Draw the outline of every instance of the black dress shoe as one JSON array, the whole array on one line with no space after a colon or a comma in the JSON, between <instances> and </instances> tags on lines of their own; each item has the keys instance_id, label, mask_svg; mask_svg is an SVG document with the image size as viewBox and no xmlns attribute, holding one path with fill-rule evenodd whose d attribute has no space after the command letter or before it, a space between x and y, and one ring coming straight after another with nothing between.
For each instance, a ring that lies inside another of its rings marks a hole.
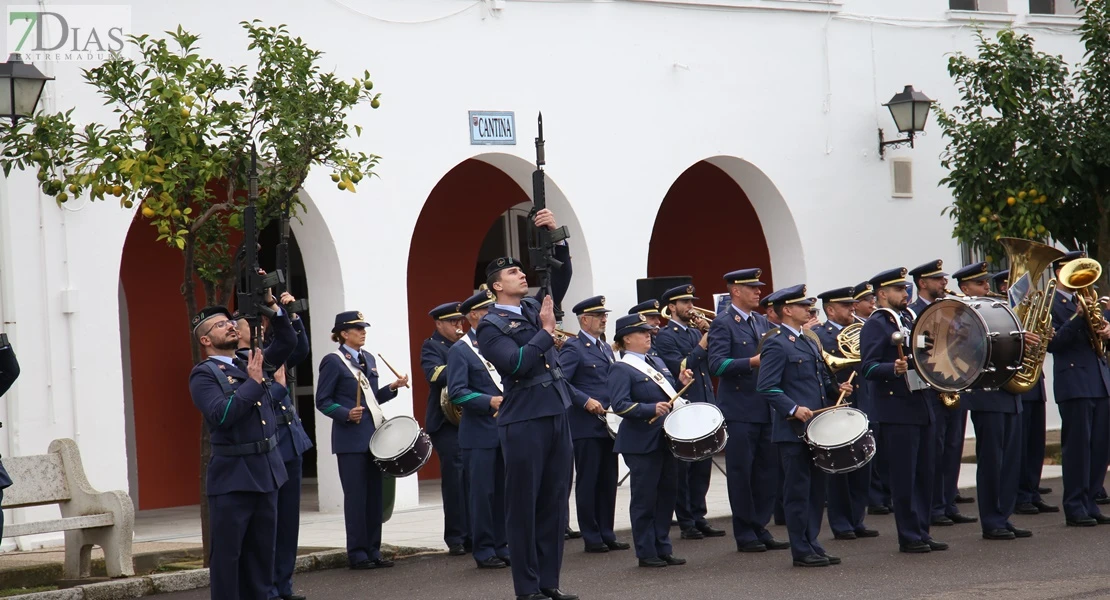
<instances>
[{"instance_id":1,"label":"black dress shoe","mask_svg":"<svg viewBox=\"0 0 1110 600\"><path fill-rule=\"evenodd\" d=\"M1105 495L1095 496L1095 503L1099 505L1105 505L1110 504L1110 497Z\"/></svg>"},{"instance_id":2,"label":"black dress shoe","mask_svg":"<svg viewBox=\"0 0 1110 600\"><path fill-rule=\"evenodd\" d=\"M613 541L604 542L609 550L619 551L620 550L628 550L631 546L627 543L613 540Z\"/></svg>"},{"instance_id":3,"label":"black dress shoe","mask_svg":"<svg viewBox=\"0 0 1110 600\"><path fill-rule=\"evenodd\" d=\"M960 524L974 523L979 521L978 516L972 516L966 515L959 513L955 513L946 515L953 523Z\"/></svg>"},{"instance_id":4,"label":"black dress shoe","mask_svg":"<svg viewBox=\"0 0 1110 600\"><path fill-rule=\"evenodd\" d=\"M834 532L834 538L840 540L853 540L857 539L857 534L853 531L845 531L841 532Z\"/></svg>"},{"instance_id":5,"label":"black dress shoe","mask_svg":"<svg viewBox=\"0 0 1110 600\"><path fill-rule=\"evenodd\" d=\"M467 553L463 545L458 544L449 546L449 552L448 552L450 556L462 556Z\"/></svg>"},{"instance_id":6,"label":"black dress shoe","mask_svg":"<svg viewBox=\"0 0 1110 600\"><path fill-rule=\"evenodd\" d=\"M957 493L955 498L955 502L961 504L967 504L976 502L974 497L965 497Z\"/></svg>"},{"instance_id":7,"label":"black dress shoe","mask_svg":"<svg viewBox=\"0 0 1110 600\"><path fill-rule=\"evenodd\" d=\"M1012 540L1016 537L1014 533L1007 529L991 529L983 532L982 537L988 540Z\"/></svg>"},{"instance_id":8,"label":"black dress shoe","mask_svg":"<svg viewBox=\"0 0 1110 600\"><path fill-rule=\"evenodd\" d=\"M1053 492L1052 488L1046 487L1038 487L1037 491L1038 491L1039 494L1050 494Z\"/></svg>"},{"instance_id":9,"label":"black dress shoe","mask_svg":"<svg viewBox=\"0 0 1110 600\"><path fill-rule=\"evenodd\" d=\"M294 594L290 594L286 595L280 595L281 600L307 600L306 596Z\"/></svg>"},{"instance_id":10,"label":"black dress shoe","mask_svg":"<svg viewBox=\"0 0 1110 600\"><path fill-rule=\"evenodd\" d=\"M651 557L649 558L643 558L639 559L638 563L639 567L664 567L668 566L667 562L657 557Z\"/></svg>"},{"instance_id":11,"label":"black dress shoe","mask_svg":"<svg viewBox=\"0 0 1110 600\"><path fill-rule=\"evenodd\" d=\"M830 562L826 557L816 554L812 554L799 558L794 558L793 563L794 566L803 567L822 567L829 566Z\"/></svg>"},{"instance_id":12,"label":"black dress shoe","mask_svg":"<svg viewBox=\"0 0 1110 600\"><path fill-rule=\"evenodd\" d=\"M711 527L708 523L696 526L697 530L701 532L704 537L722 537L726 535L726 531L717 529Z\"/></svg>"},{"instance_id":13,"label":"black dress shoe","mask_svg":"<svg viewBox=\"0 0 1110 600\"><path fill-rule=\"evenodd\" d=\"M511 567L511 558L508 556L499 556L498 558L507 566Z\"/></svg>"},{"instance_id":14,"label":"black dress shoe","mask_svg":"<svg viewBox=\"0 0 1110 600\"><path fill-rule=\"evenodd\" d=\"M497 569L506 568L508 565L495 555L481 561L476 561L478 569Z\"/></svg>"},{"instance_id":15,"label":"black dress shoe","mask_svg":"<svg viewBox=\"0 0 1110 600\"><path fill-rule=\"evenodd\" d=\"M585 544L585 553L605 553L609 552L609 546L604 543L597 544Z\"/></svg>"},{"instance_id":16,"label":"black dress shoe","mask_svg":"<svg viewBox=\"0 0 1110 600\"><path fill-rule=\"evenodd\" d=\"M1033 536L1032 531L1025 529L1018 528L1011 525L1006 528L1017 538L1028 538Z\"/></svg>"},{"instance_id":17,"label":"black dress shoe","mask_svg":"<svg viewBox=\"0 0 1110 600\"><path fill-rule=\"evenodd\" d=\"M824 554L823 557L827 559L830 565L838 565L842 562L840 558L832 555Z\"/></svg>"},{"instance_id":18,"label":"black dress shoe","mask_svg":"<svg viewBox=\"0 0 1110 600\"><path fill-rule=\"evenodd\" d=\"M516 596L516 600L547 600L547 596L539 593L534 594L520 595Z\"/></svg>"},{"instance_id":19,"label":"black dress shoe","mask_svg":"<svg viewBox=\"0 0 1110 600\"><path fill-rule=\"evenodd\" d=\"M756 539L755 541L751 541L744 544L738 544L738 552L765 552L768 548L764 543Z\"/></svg>"},{"instance_id":20,"label":"black dress shoe","mask_svg":"<svg viewBox=\"0 0 1110 600\"><path fill-rule=\"evenodd\" d=\"M1054 505L1050 505L1042 501L1038 501L1031 504L1042 513L1055 513L1060 511L1059 507Z\"/></svg>"},{"instance_id":21,"label":"black dress shoe","mask_svg":"<svg viewBox=\"0 0 1110 600\"><path fill-rule=\"evenodd\" d=\"M658 557L667 563L668 566L674 566L683 565L687 563L686 559L675 557L672 555L666 555Z\"/></svg>"},{"instance_id":22,"label":"black dress shoe","mask_svg":"<svg viewBox=\"0 0 1110 600\"><path fill-rule=\"evenodd\" d=\"M880 505L875 506L869 506L867 509L867 513L870 515L887 515L892 512L890 508Z\"/></svg>"},{"instance_id":23,"label":"black dress shoe","mask_svg":"<svg viewBox=\"0 0 1110 600\"><path fill-rule=\"evenodd\" d=\"M679 526L679 522L676 519L672 519L671 522L670 526L673 527Z\"/></svg>"},{"instance_id":24,"label":"black dress shoe","mask_svg":"<svg viewBox=\"0 0 1110 600\"><path fill-rule=\"evenodd\" d=\"M1098 521L1093 518L1084 516L1085 517L1067 518L1066 523L1067 526L1082 527L1092 527L1098 525Z\"/></svg>"},{"instance_id":25,"label":"black dress shoe","mask_svg":"<svg viewBox=\"0 0 1110 600\"><path fill-rule=\"evenodd\" d=\"M905 553L926 553L931 552L931 546L925 542L914 542L907 544L900 544L899 551Z\"/></svg>"},{"instance_id":26,"label":"black dress shoe","mask_svg":"<svg viewBox=\"0 0 1110 600\"><path fill-rule=\"evenodd\" d=\"M696 528L691 528L682 530L681 535L681 539L689 539L693 540L704 539L704 534Z\"/></svg>"},{"instance_id":27,"label":"black dress shoe","mask_svg":"<svg viewBox=\"0 0 1110 600\"><path fill-rule=\"evenodd\" d=\"M1110 524L1110 516L1101 514L1097 514L1092 516L1098 524L1102 525L1106 524Z\"/></svg>"},{"instance_id":28,"label":"black dress shoe","mask_svg":"<svg viewBox=\"0 0 1110 600\"><path fill-rule=\"evenodd\" d=\"M541 594L544 596L553 600L579 600L579 596L566 593L558 589L547 589L541 588Z\"/></svg>"},{"instance_id":29,"label":"black dress shoe","mask_svg":"<svg viewBox=\"0 0 1110 600\"><path fill-rule=\"evenodd\" d=\"M880 535L878 531L865 528L854 531L855 535L859 538L872 538L877 537Z\"/></svg>"},{"instance_id":30,"label":"black dress shoe","mask_svg":"<svg viewBox=\"0 0 1110 600\"><path fill-rule=\"evenodd\" d=\"M1021 503L1016 505L1014 511L1016 514L1031 515L1039 514L1041 512L1038 507L1031 503Z\"/></svg>"},{"instance_id":31,"label":"black dress shoe","mask_svg":"<svg viewBox=\"0 0 1110 600\"><path fill-rule=\"evenodd\" d=\"M572 529L567 527L565 531L565 539L577 539L582 537L581 532Z\"/></svg>"},{"instance_id":32,"label":"black dress shoe","mask_svg":"<svg viewBox=\"0 0 1110 600\"><path fill-rule=\"evenodd\" d=\"M952 526L956 523L952 519L946 516L936 516L931 518L931 525L936 526Z\"/></svg>"},{"instance_id":33,"label":"black dress shoe","mask_svg":"<svg viewBox=\"0 0 1110 600\"><path fill-rule=\"evenodd\" d=\"M789 542L775 540L774 538L770 538L761 542L768 550L783 550L791 548Z\"/></svg>"},{"instance_id":34,"label":"black dress shoe","mask_svg":"<svg viewBox=\"0 0 1110 600\"><path fill-rule=\"evenodd\" d=\"M931 551L946 551L950 546L946 543L942 542L931 539L925 541L925 544L929 547Z\"/></svg>"}]
</instances>

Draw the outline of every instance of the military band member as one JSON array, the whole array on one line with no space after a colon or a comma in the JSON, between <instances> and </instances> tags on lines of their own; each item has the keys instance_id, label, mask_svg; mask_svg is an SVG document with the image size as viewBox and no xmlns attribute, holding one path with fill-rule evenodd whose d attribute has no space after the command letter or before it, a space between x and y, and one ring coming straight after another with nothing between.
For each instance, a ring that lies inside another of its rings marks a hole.
<instances>
[{"instance_id":1,"label":"military band member","mask_svg":"<svg viewBox=\"0 0 1110 600\"><path fill-rule=\"evenodd\" d=\"M293 594L291 581L295 565L298 546L303 454L313 445L296 410L295 392L286 385L287 371L295 367L308 356L310 348L304 323L297 314L291 314L290 321L297 340L295 350L286 360L285 364L276 370L264 362L264 377L279 384L269 387L278 429L278 448L289 478L279 489L277 503L277 536L275 550L275 566L274 581L269 594L270 599L280 598L284 600L305 600L304 596ZM251 334L249 322L236 316L240 344L235 355L245 364L249 361ZM280 299L281 305L286 306L295 301L294 296L282 292Z\"/></svg>"},{"instance_id":2,"label":"military band member","mask_svg":"<svg viewBox=\"0 0 1110 600\"><path fill-rule=\"evenodd\" d=\"M633 313L617 320L615 339L622 352L622 358L611 369L607 384L608 396L616 413L624 418L616 439L614 451L622 454L630 471L631 485L630 516L636 553L641 567L664 567L686 564L685 559L674 557L669 535L670 519L677 497L677 461L663 438L664 417L671 411L671 400L677 396L674 380L663 372L663 365L660 359L649 354L652 328L643 315ZM693 373L688 369L680 372L679 381L684 385L692 380Z\"/></svg>"},{"instance_id":3,"label":"military band member","mask_svg":"<svg viewBox=\"0 0 1110 600\"><path fill-rule=\"evenodd\" d=\"M6 336L0 336L0 398L11 388L20 373L20 368L12 344L6 343ZM12 481L4 466L0 462L0 503L3 498L3 490L12 485ZM0 511L0 537L2 537L4 521L2 511Z\"/></svg>"},{"instance_id":4,"label":"military band member","mask_svg":"<svg viewBox=\"0 0 1110 600\"><path fill-rule=\"evenodd\" d=\"M858 321L865 322L875 310L876 306L876 296L870 281L865 281L854 286L855 296L857 301L854 310L855 315Z\"/></svg>"},{"instance_id":5,"label":"military band member","mask_svg":"<svg viewBox=\"0 0 1110 600\"><path fill-rule=\"evenodd\" d=\"M1103 484L1107 468L1110 421L1110 376L1104 354L1093 349L1089 336L1089 329L1083 305L1077 302L1075 291L1059 281L1060 268L1072 260L1086 256L1081 252L1071 252L1054 263L1057 279L1057 293L1052 311L1052 322L1056 333L1046 348L1054 357L1054 393L1061 417L1062 431L1063 508L1067 526L1091 526L1110 523L1110 517L1102 514L1096 503L1096 497ZM1099 330L1099 340L1110 339L1110 324Z\"/></svg>"},{"instance_id":6,"label":"military band member","mask_svg":"<svg viewBox=\"0 0 1110 600\"><path fill-rule=\"evenodd\" d=\"M947 549L947 544L933 540L930 534L930 512L935 464L934 421L931 406L920 391L912 390L909 384L909 363L892 343L892 333L903 333L903 352L908 353L909 331L913 324L903 312L909 303L905 278L907 269L899 268L878 273L870 282L876 291L877 309L863 326L861 333L862 370L870 386L869 393L874 404L881 437L879 451L888 455L889 479L900 552L922 553Z\"/></svg>"},{"instance_id":7,"label":"military band member","mask_svg":"<svg viewBox=\"0 0 1110 600\"><path fill-rule=\"evenodd\" d=\"M718 404L724 415L729 433L726 454L728 491L733 520L733 533L739 552L754 552L789 548L789 543L776 540L765 528L771 516L776 489L776 451L771 440L771 412L766 402L756 391L756 373L761 361L757 349L760 338L772 328L766 318L754 311L759 305L762 270L754 268L728 272L724 277L730 297L730 306L713 321L708 336L710 367L712 374L719 377Z\"/></svg>"},{"instance_id":8,"label":"military band member","mask_svg":"<svg viewBox=\"0 0 1110 600\"><path fill-rule=\"evenodd\" d=\"M573 600L578 597L558 590L567 517L568 498L573 458L573 449L566 412L575 394L582 394L564 380L554 349L554 303L562 301L570 282L570 258L567 244L556 245L556 257L565 264L551 273L551 295L540 299L528 298L528 280L520 262L504 256L487 265L487 284L496 297L496 302L478 326L477 338L484 357L492 363L502 377L504 397L497 419L499 439L505 459L507 515L514 587L518 600ZM539 227L556 228L555 217L546 209L538 212L533 222Z\"/></svg>"},{"instance_id":9,"label":"military band member","mask_svg":"<svg viewBox=\"0 0 1110 600\"><path fill-rule=\"evenodd\" d=\"M579 321L579 333L566 341L559 353L559 364L564 376L575 388L591 398L582 405L578 396L572 398L573 404L567 411L574 448L575 492L578 521L586 552L599 553L630 548L629 544L615 540L614 525L618 479L618 458L613 452L613 440L608 431L604 417L609 404L606 382L612 365L616 359L613 351L603 339L609 310L605 308L605 296L594 296L578 303L572 308Z\"/></svg>"},{"instance_id":10,"label":"military band member","mask_svg":"<svg viewBox=\"0 0 1110 600\"><path fill-rule=\"evenodd\" d=\"M441 395L447 384L446 366L448 351L463 336L462 329L465 320L459 309L459 302L449 302L433 308L429 313L434 321L435 329L431 337L424 341L421 350L421 366L430 387L425 416L425 429L439 458L441 478L441 495L444 513L444 540L452 556L460 556L470 551L472 545L468 515L468 498L462 453L459 446L459 427L446 420L440 401Z\"/></svg>"},{"instance_id":11,"label":"military band member","mask_svg":"<svg viewBox=\"0 0 1110 600\"><path fill-rule=\"evenodd\" d=\"M830 378L819 346L803 332L803 326L810 318L808 309L816 299L806 297L806 286L798 285L783 290L775 300L776 311L783 317L781 326L767 335L763 343L757 387L759 394L774 411L773 434L785 472L784 505L794 567L818 567L841 563L838 557L828 555L818 540L825 503L826 479L824 472L815 465L811 451L799 436L804 433L804 423L813 416L813 411L834 404L840 392L851 393L852 385L845 383L839 385ZM798 421L788 421L792 416Z\"/></svg>"},{"instance_id":12,"label":"military band member","mask_svg":"<svg viewBox=\"0 0 1110 600\"><path fill-rule=\"evenodd\" d=\"M463 302L458 309L470 324L470 330L459 340L452 345L448 353L446 378L451 402L462 409L458 437L464 463L468 494L469 538L473 540L473 556L479 569L505 568L511 564L506 528L504 459L497 431L496 415L503 399L500 376L489 361L484 358L477 343L476 328L495 301L492 291L482 290Z\"/></svg>"},{"instance_id":13,"label":"military band member","mask_svg":"<svg viewBox=\"0 0 1110 600\"><path fill-rule=\"evenodd\" d=\"M654 356L658 356L657 350L654 344L655 338L658 333L663 321L661 314L661 308L659 300L651 299L640 303L628 310L628 315L639 314L644 316L649 325L653 326L652 340L653 344L649 354Z\"/></svg>"},{"instance_id":14,"label":"military band member","mask_svg":"<svg viewBox=\"0 0 1110 600\"><path fill-rule=\"evenodd\" d=\"M976 522L978 518L960 513L957 507L958 483L966 429L967 409L962 404L952 408L946 407L936 391L929 388L921 391L931 404L935 419L936 455L937 470L934 478L931 519L934 526L950 526L955 524ZM918 299L908 306L914 320L931 304L937 300L945 298L949 275L943 271L943 262L938 259L917 267L909 272L918 291Z\"/></svg>"},{"instance_id":15,"label":"military band member","mask_svg":"<svg viewBox=\"0 0 1110 600\"><path fill-rule=\"evenodd\" d=\"M340 345L337 350L324 356L319 365L319 375L316 386L316 406L319 411L332 419L332 451L336 456L339 474L344 497L344 515L349 568L359 570L392 567L394 562L383 558L380 550L383 504L381 473L368 447L374 432L385 421L380 405L396 397L397 389L409 383L406 375L384 387L378 387L379 375L373 355L364 349L367 324L361 312L347 311L336 315L331 338Z\"/></svg>"},{"instance_id":16,"label":"military band member","mask_svg":"<svg viewBox=\"0 0 1110 600\"><path fill-rule=\"evenodd\" d=\"M1041 487L1041 478L1045 455L1046 433L1046 401L1047 397L1045 377L1043 371L1034 387L1021 395L1022 404L1021 413L1021 456L1017 500L1014 512L1020 514L1059 513L1059 506L1049 504L1043 501L1042 494L1052 493L1052 488Z\"/></svg>"},{"instance_id":17,"label":"military band member","mask_svg":"<svg viewBox=\"0 0 1110 600\"><path fill-rule=\"evenodd\" d=\"M961 392L960 404L968 408L975 430L977 467L976 478L979 510L984 540L1009 540L1033 536L1031 531L1015 527L1009 520L1016 504L1021 454L1021 416L1022 403L1020 396L1000 389L988 391L978 390ZM953 274L963 294L970 296L986 296L990 291L990 276L985 261L962 267ZM1025 332L1026 346L1039 344L1040 339L1034 333Z\"/></svg>"},{"instance_id":18,"label":"military band member","mask_svg":"<svg viewBox=\"0 0 1110 600\"><path fill-rule=\"evenodd\" d=\"M274 341L264 350L253 350L246 365L234 356L239 344L239 333L229 311L221 306L206 307L192 318L193 334L207 358L193 368L188 381L193 402L203 415L210 433L212 456L206 473L211 532L210 587L212 599L267 600L274 581L274 550L276 539L278 489L289 479L277 445L277 424L271 399L269 382L264 378L263 362L281 366L295 349L296 338L287 315L270 295L266 302L276 314L271 320Z\"/></svg>"},{"instance_id":19,"label":"military band member","mask_svg":"<svg viewBox=\"0 0 1110 600\"><path fill-rule=\"evenodd\" d=\"M1000 271L992 276L991 279L996 289L998 294L1007 294L1009 289L1008 280L1010 271L1008 269Z\"/></svg>"},{"instance_id":20,"label":"military band member","mask_svg":"<svg viewBox=\"0 0 1110 600\"><path fill-rule=\"evenodd\" d=\"M870 396L871 384L866 382L861 364L857 369L857 381L860 382L856 394L856 406L867 414L876 443L877 451L870 464L870 480L867 511L869 515L889 515L892 511L891 497L888 482L888 466L885 453L881 451L881 426L878 422L874 404ZM853 310L855 320L861 324L866 322L875 309L875 293L869 281L865 281L854 286L856 303Z\"/></svg>"},{"instance_id":21,"label":"military band member","mask_svg":"<svg viewBox=\"0 0 1110 600\"><path fill-rule=\"evenodd\" d=\"M864 521L868 500L870 481L870 467L865 467L848 473L828 475L828 513L829 525L836 538L845 540L878 536L879 531L866 528ZM853 288L845 287L831 290L819 294L827 319L824 325L816 330L824 350L833 356L844 358L838 342L838 336L843 329L855 322L854 309L856 301ZM834 375L838 384L848 381L855 369L845 368ZM862 386L854 384L854 390Z\"/></svg>"},{"instance_id":22,"label":"military band member","mask_svg":"<svg viewBox=\"0 0 1110 600\"><path fill-rule=\"evenodd\" d=\"M688 369L694 373L694 382L686 396L691 402L705 402L715 404L715 398L708 366L708 329L711 321L698 316L694 310L695 288L691 285L683 285L666 290L660 302L666 305L670 316L668 325L660 330L653 342L658 355L671 373L680 373ZM712 458L695 462L680 461L677 466L678 480L678 499L675 510L683 539L698 539L724 536L726 532L711 527L706 520L707 507L705 498L711 483Z\"/></svg>"},{"instance_id":23,"label":"military band member","mask_svg":"<svg viewBox=\"0 0 1110 600\"><path fill-rule=\"evenodd\" d=\"M782 463L778 458L776 447L775 469L777 473L777 478L775 486L775 495L773 507L773 520L776 525L786 525L783 501L783 488L785 480L785 475ZM761 337L765 338L782 323L781 315L779 315L774 306L774 300L782 290L778 290L760 298L759 304L772 328Z\"/></svg>"}]
</instances>

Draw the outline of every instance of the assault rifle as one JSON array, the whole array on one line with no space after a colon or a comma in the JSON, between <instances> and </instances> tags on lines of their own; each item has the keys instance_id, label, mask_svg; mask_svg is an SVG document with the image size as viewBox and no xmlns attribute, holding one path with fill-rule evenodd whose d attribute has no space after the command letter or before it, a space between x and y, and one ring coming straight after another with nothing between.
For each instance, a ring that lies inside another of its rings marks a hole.
<instances>
[{"instance_id":1,"label":"assault rifle","mask_svg":"<svg viewBox=\"0 0 1110 600\"><path fill-rule=\"evenodd\" d=\"M258 194L257 151L252 142L251 153L251 165L249 175L249 187L248 204L243 213L244 238L243 250L239 253L237 303L238 313L250 324L251 336L251 349L258 349L261 336L261 316L273 317L276 313L268 307L264 301L267 289L277 287L286 284L281 270L266 274L261 274L258 260L258 233L256 207Z\"/></svg>"},{"instance_id":2,"label":"assault rifle","mask_svg":"<svg viewBox=\"0 0 1110 600\"><path fill-rule=\"evenodd\" d=\"M555 246L570 237L566 225L553 230L535 226L534 219L537 213L546 208L544 167L545 163L542 113L538 115L538 135L535 139L536 153L536 169L532 175L533 193L533 207L528 216L529 244L530 261L539 278L540 292L539 297L552 294L551 283L551 270L563 268L563 262L555 258ZM559 302L554 303L554 314L557 322L562 322L563 313ZM554 295L551 300L555 301Z\"/></svg>"}]
</instances>

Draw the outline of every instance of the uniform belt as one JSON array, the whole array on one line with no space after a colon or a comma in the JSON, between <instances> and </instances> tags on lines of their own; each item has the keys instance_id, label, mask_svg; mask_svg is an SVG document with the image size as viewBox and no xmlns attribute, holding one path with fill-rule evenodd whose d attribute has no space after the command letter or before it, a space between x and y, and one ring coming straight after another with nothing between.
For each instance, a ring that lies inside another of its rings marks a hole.
<instances>
[{"instance_id":1,"label":"uniform belt","mask_svg":"<svg viewBox=\"0 0 1110 600\"><path fill-rule=\"evenodd\" d=\"M257 454L263 454L277 447L277 436L273 435L265 440L243 444L232 445L212 444L211 448L213 456L241 456Z\"/></svg>"},{"instance_id":2,"label":"uniform belt","mask_svg":"<svg viewBox=\"0 0 1110 600\"><path fill-rule=\"evenodd\" d=\"M516 379L512 380L513 388L523 389L539 385L545 385L564 378L561 370L558 366L543 374L535 377L524 379Z\"/></svg>"},{"instance_id":3,"label":"uniform belt","mask_svg":"<svg viewBox=\"0 0 1110 600\"><path fill-rule=\"evenodd\" d=\"M277 412L277 420L279 425L287 425L291 424L294 420L293 416L290 411L288 409Z\"/></svg>"}]
</instances>

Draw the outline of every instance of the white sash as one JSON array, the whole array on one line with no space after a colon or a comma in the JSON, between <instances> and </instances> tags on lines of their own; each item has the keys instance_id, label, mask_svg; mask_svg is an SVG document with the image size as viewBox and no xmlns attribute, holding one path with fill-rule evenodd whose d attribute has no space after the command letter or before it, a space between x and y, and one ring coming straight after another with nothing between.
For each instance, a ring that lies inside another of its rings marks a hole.
<instances>
[{"instance_id":1,"label":"white sash","mask_svg":"<svg viewBox=\"0 0 1110 600\"><path fill-rule=\"evenodd\" d=\"M650 366L645 361L626 352L620 361L631 366L646 375L660 387L667 395L668 399L674 398L678 393L667 380L665 376Z\"/></svg>"},{"instance_id":2,"label":"white sash","mask_svg":"<svg viewBox=\"0 0 1110 600\"><path fill-rule=\"evenodd\" d=\"M371 414L374 422L375 428L379 428L384 421L384 414L374 395L368 379L362 371L352 365L346 357L345 353L339 350L331 352L338 357L349 370L358 383L359 387L359 393L365 397L365 405Z\"/></svg>"},{"instance_id":3,"label":"white sash","mask_svg":"<svg viewBox=\"0 0 1110 600\"><path fill-rule=\"evenodd\" d=\"M498 389L503 393L503 386L499 375L493 365L483 357L468 335L464 334L461 339L472 352L477 356L479 360L485 367L491 379Z\"/></svg>"},{"instance_id":4,"label":"white sash","mask_svg":"<svg viewBox=\"0 0 1110 600\"><path fill-rule=\"evenodd\" d=\"M910 391L916 391L931 388L920 376L915 369L910 368L904 376L908 387ZM904 335L904 345L907 349L911 347L911 331L904 326L901 319L901 315L889 308L877 308L876 312L881 311L890 315L894 318L896 326ZM917 316L912 309L906 309L915 321Z\"/></svg>"}]
</instances>

